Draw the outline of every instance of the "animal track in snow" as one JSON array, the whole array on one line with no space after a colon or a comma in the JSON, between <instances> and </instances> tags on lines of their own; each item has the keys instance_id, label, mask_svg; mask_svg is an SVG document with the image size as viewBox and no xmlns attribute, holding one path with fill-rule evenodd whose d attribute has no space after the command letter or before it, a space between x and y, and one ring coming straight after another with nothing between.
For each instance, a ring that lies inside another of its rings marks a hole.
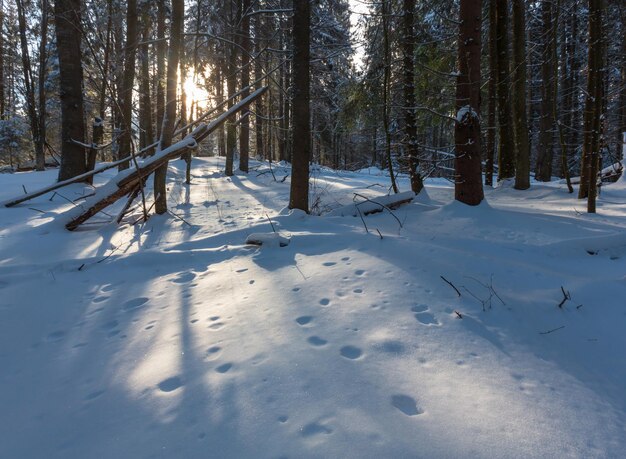
<instances>
[{"instance_id":1,"label":"animal track in snow","mask_svg":"<svg viewBox=\"0 0 626 459\"><path fill-rule=\"evenodd\" d=\"M216 371L223 374L227 372L232 368L233 364L231 363L225 363L215 368L215 372Z\"/></svg>"},{"instance_id":2,"label":"animal track in snow","mask_svg":"<svg viewBox=\"0 0 626 459\"><path fill-rule=\"evenodd\" d=\"M132 299L126 302L122 305L122 310L127 311L131 311L138 308L143 306L145 303L149 301L149 298L145 297L137 297L139 298Z\"/></svg>"},{"instance_id":3,"label":"animal track in snow","mask_svg":"<svg viewBox=\"0 0 626 459\"><path fill-rule=\"evenodd\" d=\"M181 378L176 376L165 379L158 384L159 389L164 392L171 392L177 389L183 385Z\"/></svg>"},{"instance_id":4,"label":"animal track in snow","mask_svg":"<svg viewBox=\"0 0 626 459\"><path fill-rule=\"evenodd\" d=\"M307 342L313 346L318 347L325 346L328 342L328 341L324 339L317 336L312 336L307 339Z\"/></svg>"},{"instance_id":5,"label":"animal track in snow","mask_svg":"<svg viewBox=\"0 0 626 459\"><path fill-rule=\"evenodd\" d=\"M222 348L219 346L213 346L209 348L208 348L205 355L205 360L214 360L218 358L221 352Z\"/></svg>"},{"instance_id":6,"label":"animal track in snow","mask_svg":"<svg viewBox=\"0 0 626 459\"><path fill-rule=\"evenodd\" d=\"M440 325L440 324L433 314L429 312L423 312L415 314L415 317L417 321L424 325Z\"/></svg>"},{"instance_id":7,"label":"animal track in snow","mask_svg":"<svg viewBox=\"0 0 626 459\"><path fill-rule=\"evenodd\" d=\"M403 413L408 416L415 416L423 413L424 411L418 407L416 401L411 396L405 395L399 394L401 395L393 395L391 399L392 401L392 405Z\"/></svg>"},{"instance_id":8,"label":"animal track in snow","mask_svg":"<svg viewBox=\"0 0 626 459\"><path fill-rule=\"evenodd\" d=\"M330 303L330 299L326 298L322 298L319 302L321 306L328 306Z\"/></svg>"},{"instance_id":9,"label":"animal track in snow","mask_svg":"<svg viewBox=\"0 0 626 459\"><path fill-rule=\"evenodd\" d=\"M105 295L106 296L99 296L93 299L92 302L95 303L99 303L107 300L110 297Z\"/></svg>"},{"instance_id":10,"label":"animal track in snow","mask_svg":"<svg viewBox=\"0 0 626 459\"><path fill-rule=\"evenodd\" d=\"M309 437L316 436L322 434L328 435L332 433L333 429L328 426L318 422L314 422L306 425L301 429L301 435L304 437Z\"/></svg>"},{"instance_id":11,"label":"animal track in snow","mask_svg":"<svg viewBox=\"0 0 626 459\"><path fill-rule=\"evenodd\" d=\"M359 294L363 293L363 289L359 288L357 288L353 290L353 293Z\"/></svg>"},{"instance_id":12,"label":"animal track in snow","mask_svg":"<svg viewBox=\"0 0 626 459\"><path fill-rule=\"evenodd\" d=\"M179 273L177 277L171 280L172 283L183 284L183 283L187 283L191 281L196 278L196 274L192 272L182 272L184 273Z\"/></svg>"},{"instance_id":13,"label":"animal track in snow","mask_svg":"<svg viewBox=\"0 0 626 459\"><path fill-rule=\"evenodd\" d=\"M359 269L355 271L355 275L359 276L363 276L366 272L365 270Z\"/></svg>"},{"instance_id":14,"label":"animal track in snow","mask_svg":"<svg viewBox=\"0 0 626 459\"><path fill-rule=\"evenodd\" d=\"M298 324L302 326L309 324L313 319L313 316L302 316L295 319Z\"/></svg>"},{"instance_id":15,"label":"animal track in snow","mask_svg":"<svg viewBox=\"0 0 626 459\"><path fill-rule=\"evenodd\" d=\"M419 322L424 325L440 325L440 323L435 317L429 310L428 306L424 304L419 304L411 307L411 311L415 313L415 319Z\"/></svg>"},{"instance_id":16,"label":"animal track in snow","mask_svg":"<svg viewBox=\"0 0 626 459\"><path fill-rule=\"evenodd\" d=\"M208 328L212 330L219 330L225 326L226 325L222 322L218 322L211 324Z\"/></svg>"},{"instance_id":17,"label":"animal track in snow","mask_svg":"<svg viewBox=\"0 0 626 459\"><path fill-rule=\"evenodd\" d=\"M65 337L65 331L57 331L50 333L47 337L47 341L52 342L57 342L61 340Z\"/></svg>"},{"instance_id":18,"label":"animal track in snow","mask_svg":"<svg viewBox=\"0 0 626 459\"><path fill-rule=\"evenodd\" d=\"M363 354L362 350L359 348L355 346L348 345L341 348L340 351L341 356L348 359L353 360L359 359Z\"/></svg>"},{"instance_id":19,"label":"animal track in snow","mask_svg":"<svg viewBox=\"0 0 626 459\"><path fill-rule=\"evenodd\" d=\"M329 267L334 266L338 263L334 262L324 262L322 265L326 267Z\"/></svg>"}]
</instances>

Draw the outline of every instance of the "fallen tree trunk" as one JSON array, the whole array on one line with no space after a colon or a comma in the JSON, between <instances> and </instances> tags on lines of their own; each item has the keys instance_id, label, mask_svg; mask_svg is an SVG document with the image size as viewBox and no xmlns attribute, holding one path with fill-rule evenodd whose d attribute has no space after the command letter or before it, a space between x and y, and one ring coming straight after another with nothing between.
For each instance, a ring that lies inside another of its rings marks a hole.
<instances>
[{"instance_id":1,"label":"fallen tree trunk","mask_svg":"<svg viewBox=\"0 0 626 459\"><path fill-rule=\"evenodd\" d=\"M109 182L98 189L95 195L79 207L71 210L69 214L70 221L65 225L68 230L73 230L99 212L134 190L137 186L141 186L146 178L162 165L196 148L198 144L227 120L264 93L269 88L263 87L241 101L222 114L209 124L201 124L182 140L148 158L141 163L137 169L129 169L121 172Z\"/></svg>"},{"instance_id":2,"label":"fallen tree trunk","mask_svg":"<svg viewBox=\"0 0 626 459\"><path fill-rule=\"evenodd\" d=\"M71 178L23 195L3 202L2 205L6 207L11 207L43 195L47 193L74 183L82 182L91 177L97 174L113 168L132 159L132 155ZM262 87L221 115L212 122L208 124L211 132L228 118L233 115L267 91L268 87ZM159 144L155 143L139 151L138 155ZM208 133L201 138L197 139L198 142L204 139ZM178 134L183 131L179 129L174 135ZM218 123L216 127L211 127L216 123Z\"/></svg>"},{"instance_id":3,"label":"fallen tree trunk","mask_svg":"<svg viewBox=\"0 0 626 459\"><path fill-rule=\"evenodd\" d=\"M351 216L355 217L360 214L364 215L368 215L380 212L386 209L395 209L404 204L411 202L415 197L415 193L411 191L401 193L381 196L373 198L368 198L362 197L363 201L357 202L333 210L325 215L330 216Z\"/></svg>"}]
</instances>

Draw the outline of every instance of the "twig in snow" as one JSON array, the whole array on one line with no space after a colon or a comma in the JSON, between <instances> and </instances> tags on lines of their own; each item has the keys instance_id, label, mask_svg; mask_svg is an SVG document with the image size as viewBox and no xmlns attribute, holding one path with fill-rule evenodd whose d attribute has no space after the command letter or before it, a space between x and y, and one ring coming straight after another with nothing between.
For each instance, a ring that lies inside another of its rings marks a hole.
<instances>
[{"instance_id":1,"label":"twig in snow","mask_svg":"<svg viewBox=\"0 0 626 459\"><path fill-rule=\"evenodd\" d=\"M271 226L274 233L276 233L275 227L274 226L270 218L267 213L265 213L266 217L268 220Z\"/></svg>"},{"instance_id":2,"label":"twig in snow","mask_svg":"<svg viewBox=\"0 0 626 459\"><path fill-rule=\"evenodd\" d=\"M563 326L543 332L539 332L539 334L543 335L551 333L561 329L565 328L565 325L563 325Z\"/></svg>"},{"instance_id":3,"label":"twig in snow","mask_svg":"<svg viewBox=\"0 0 626 459\"><path fill-rule=\"evenodd\" d=\"M379 235L381 240L383 239L383 237L381 233L377 227L376 230L377 231Z\"/></svg>"},{"instance_id":4,"label":"twig in snow","mask_svg":"<svg viewBox=\"0 0 626 459\"><path fill-rule=\"evenodd\" d=\"M188 225L190 227L194 226L192 225L183 218L176 214L170 210L168 208L168 213L174 217L180 220L184 223Z\"/></svg>"},{"instance_id":5,"label":"twig in snow","mask_svg":"<svg viewBox=\"0 0 626 459\"><path fill-rule=\"evenodd\" d=\"M44 213L45 215L46 212L36 208L30 207L27 209L35 211L42 213Z\"/></svg>"},{"instance_id":6,"label":"twig in snow","mask_svg":"<svg viewBox=\"0 0 626 459\"><path fill-rule=\"evenodd\" d=\"M367 234L369 231L366 224L361 211L360 210L358 206L356 206L356 208L363 224L365 228Z\"/></svg>"},{"instance_id":7,"label":"twig in snow","mask_svg":"<svg viewBox=\"0 0 626 459\"><path fill-rule=\"evenodd\" d=\"M463 315L459 312L455 310L454 311L455 313L459 319L462 319L463 317Z\"/></svg>"},{"instance_id":8,"label":"twig in snow","mask_svg":"<svg viewBox=\"0 0 626 459\"><path fill-rule=\"evenodd\" d=\"M561 309L566 301L571 300L571 296L569 291L566 291L561 285L561 290L563 294L563 298L559 304L558 305L559 309L560 307Z\"/></svg>"},{"instance_id":9,"label":"twig in snow","mask_svg":"<svg viewBox=\"0 0 626 459\"><path fill-rule=\"evenodd\" d=\"M370 199L365 196L358 193L354 193L355 198L359 197L365 200L362 202L370 202L377 205L381 206L381 208L387 210L396 220L401 228L403 228L403 224L400 220L391 209L387 206L378 202L370 200ZM362 204L357 202L356 207L358 208L359 204Z\"/></svg>"},{"instance_id":10,"label":"twig in snow","mask_svg":"<svg viewBox=\"0 0 626 459\"><path fill-rule=\"evenodd\" d=\"M441 279L451 286L456 292L459 298L460 296L461 298L461 294L459 290L453 283L448 280L443 276L441 274Z\"/></svg>"}]
</instances>

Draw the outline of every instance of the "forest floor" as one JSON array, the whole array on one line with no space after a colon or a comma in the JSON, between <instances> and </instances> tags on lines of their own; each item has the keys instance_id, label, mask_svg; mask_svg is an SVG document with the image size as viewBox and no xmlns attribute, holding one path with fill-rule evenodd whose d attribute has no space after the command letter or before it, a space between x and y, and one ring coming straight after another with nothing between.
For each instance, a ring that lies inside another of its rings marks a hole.
<instances>
[{"instance_id":1,"label":"forest floor","mask_svg":"<svg viewBox=\"0 0 626 459\"><path fill-rule=\"evenodd\" d=\"M141 224L89 224L74 232L65 231L63 213L73 206L70 202L90 190L77 184L12 208L0 208L0 458L162 457L270 458L623 457L626 441L626 180L603 187L596 215L586 215L584 205L558 183L536 184L526 192L503 186L486 192L486 202L474 209L454 202L452 185L441 178L428 180L425 194L397 210L364 217L369 233L359 217L310 216L287 210L290 170L274 165L275 182L266 164L254 163L255 171L226 178L220 158L194 159L192 185L184 185L184 162L171 163L169 203L174 215L156 216ZM352 201L355 192L372 197L387 193L388 179L375 169L354 173L315 168L311 194L319 213ZM54 182L56 170L39 173L0 174L0 201ZM291 239L287 247L245 245L247 235L274 231Z\"/></svg>"}]
</instances>

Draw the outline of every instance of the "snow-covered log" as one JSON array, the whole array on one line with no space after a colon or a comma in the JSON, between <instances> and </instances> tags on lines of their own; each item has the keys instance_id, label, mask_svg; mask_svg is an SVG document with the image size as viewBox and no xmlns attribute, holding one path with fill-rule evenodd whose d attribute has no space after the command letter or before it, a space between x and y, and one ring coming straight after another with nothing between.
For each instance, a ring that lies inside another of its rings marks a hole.
<instances>
[{"instance_id":1,"label":"snow-covered log","mask_svg":"<svg viewBox=\"0 0 626 459\"><path fill-rule=\"evenodd\" d=\"M411 191L401 193L381 196L353 203L352 204L335 209L328 213L327 216L358 216L359 212L363 215L367 215L375 213L382 212L385 208L394 209L403 204L411 202L415 197L415 193Z\"/></svg>"}]
</instances>

